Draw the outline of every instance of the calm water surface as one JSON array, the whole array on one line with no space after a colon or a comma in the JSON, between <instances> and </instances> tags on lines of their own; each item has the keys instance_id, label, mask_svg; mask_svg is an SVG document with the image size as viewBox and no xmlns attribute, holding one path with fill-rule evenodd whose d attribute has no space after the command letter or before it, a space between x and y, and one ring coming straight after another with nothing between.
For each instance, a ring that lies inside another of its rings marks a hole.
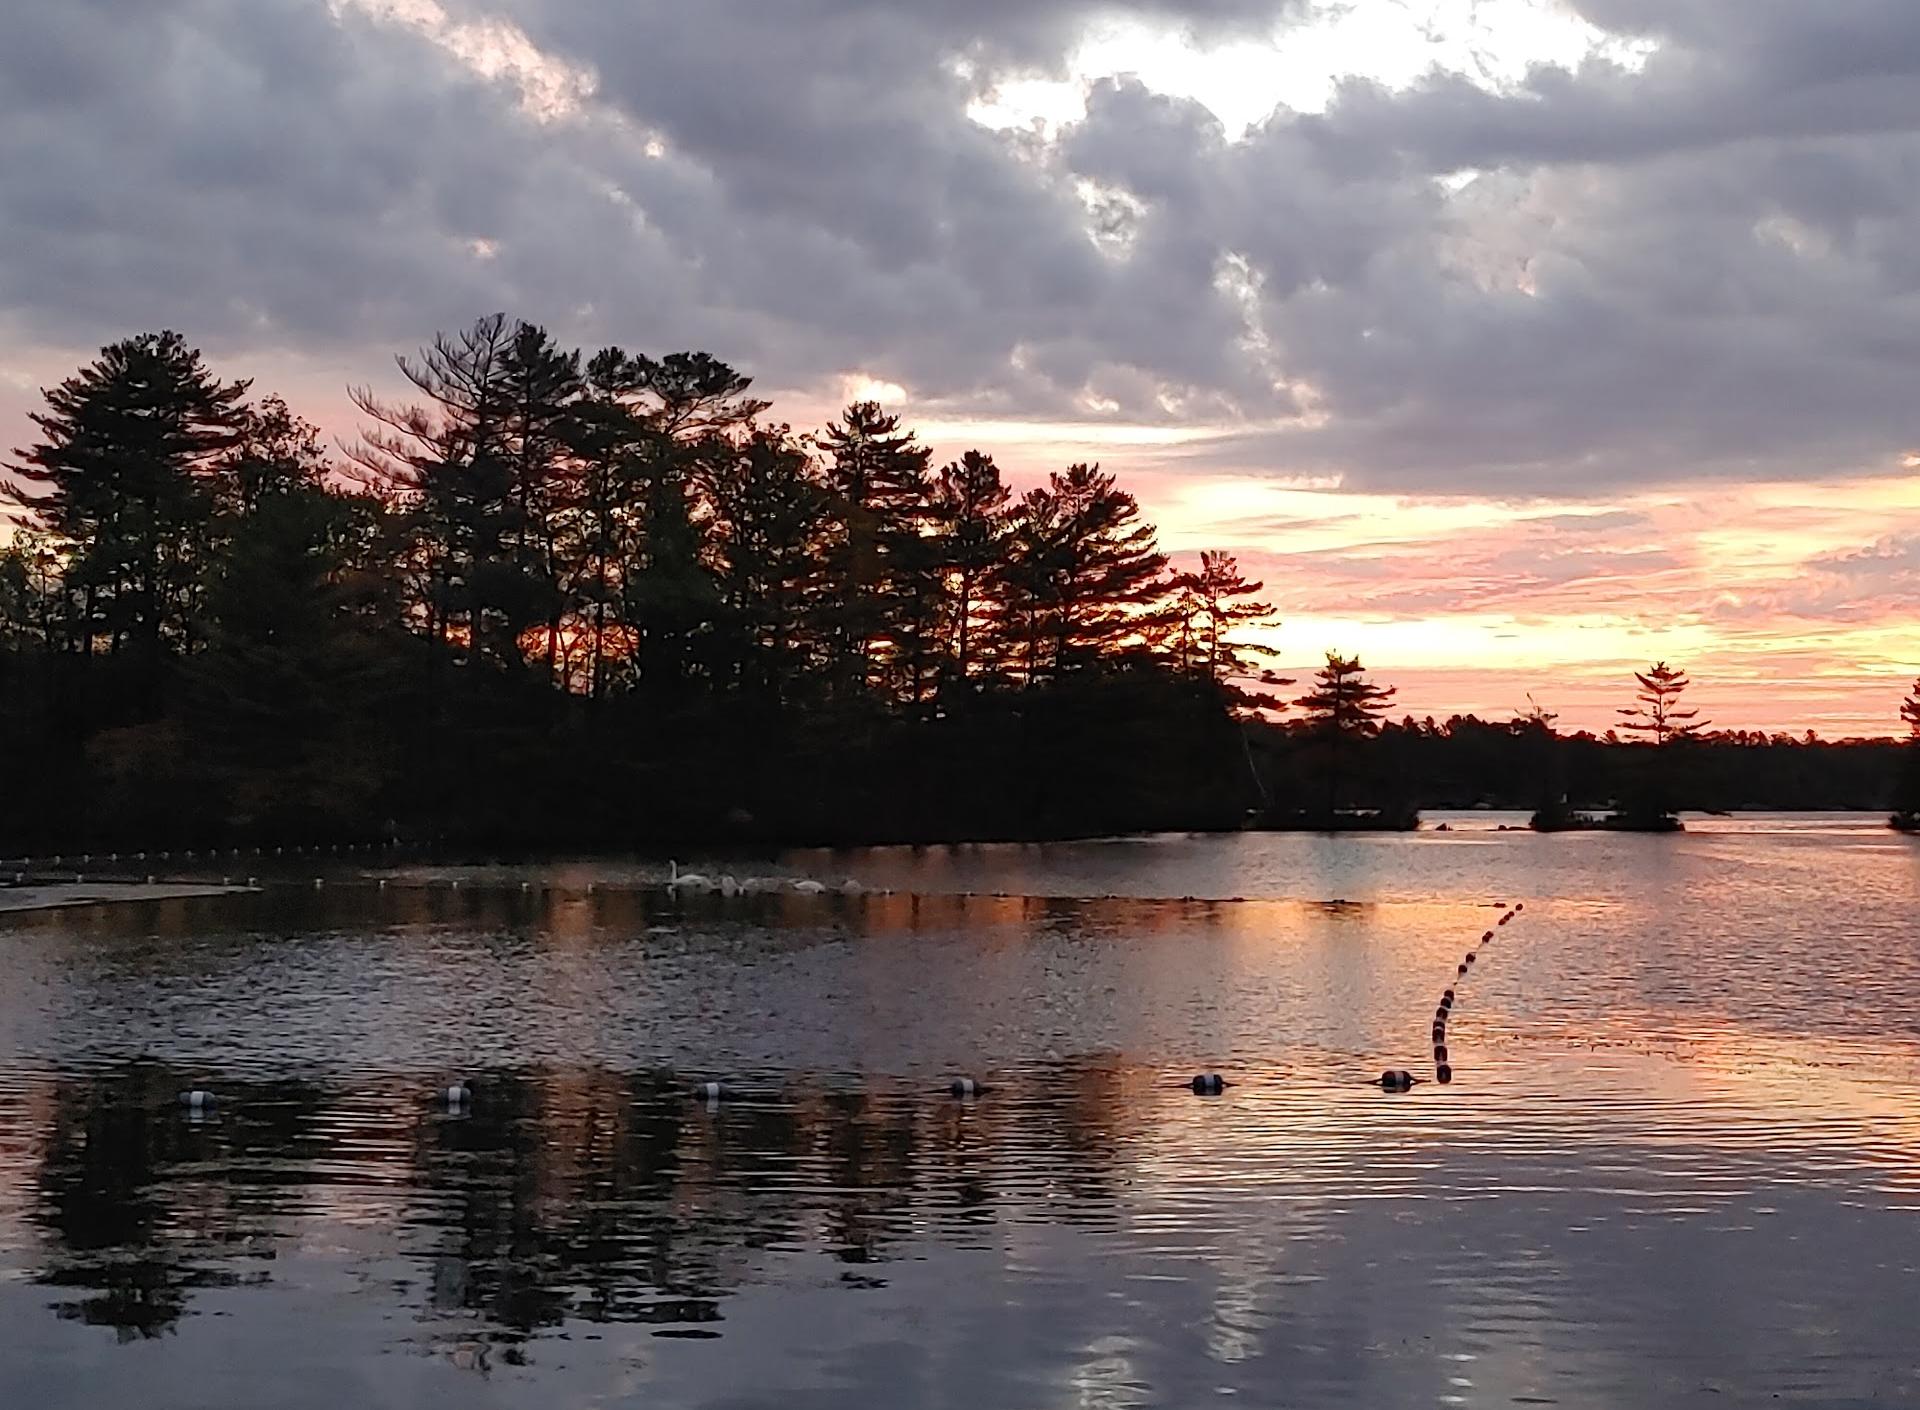
<instances>
[{"instance_id":1,"label":"calm water surface","mask_svg":"<svg viewBox=\"0 0 1920 1410\"><path fill-rule=\"evenodd\" d=\"M1681 838L1506 835L1483 813L1418 836L1163 838L1085 844L682 858L705 873L860 881L862 894L668 895L657 864L355 870L287 876L261 893L0 919L0 1404L36 1406L905 1406L1894 1405L1920 1403L1920 846L1846 817L1703 819ZM1434 1003L1489 926L1448 1033L1453 1083L1434 1082ZM1365 1085L1390 1065L1429 1078L1403 1096ZM216 1115L191 1120L175 1099L188 1086L218 1094ZM459 1077L476 1091L470 1111L448 1114L434 1093ZM1213 1100L1182 1085L1208 1069L1234 1084ZM945 1093L957 1073L990 1086L967 1103ZM712 1078L735 1095L713 1107L687 1094Z\"/></svg>"}]
</instances>

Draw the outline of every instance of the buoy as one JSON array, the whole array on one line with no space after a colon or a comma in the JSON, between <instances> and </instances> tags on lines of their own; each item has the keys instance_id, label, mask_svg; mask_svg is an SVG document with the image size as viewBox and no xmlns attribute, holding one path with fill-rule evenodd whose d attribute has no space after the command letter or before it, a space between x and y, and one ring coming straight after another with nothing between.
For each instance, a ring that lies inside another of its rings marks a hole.
<instances>
[{"instance_id":1,"label":"buoy","mask_svg":"<svg viewBox=\"0 0 1920 1410\"><path fill-rule=\"evenodd\" d=\"M1413 1084L1414 1080L1411 1074L1404 1070L1387 1070L1380 1076L1379 1085L1386 1091L1407 1091Z\"/></svg>"},{"instance_id":2,"label":"buoy","mask_svg":"<svg viewBox=\"0 0 1920 1410\"><path fill-rule=\"evenodd\" d=\"M313 885L314 889L322 889L324 883L322 878L316 877L313 881Z\"/></svg>"},{"instance_id":3,"label":"buoy","mask_svg":"<svg viewBox=\"0 0 1920 1410\"><path fill-rule=\"evenodd\" d=\"M1465 957L1465 963L1471 965L1476 961L1477 956L1475 952L1469 952Z\"/></svg>"},{"instance_id":4,"label":"buoy","mask_svg":"<svg viewBox=\"0 0 1920 1410\"><path fill-rule=\"evenodd\" d=\"M959 1098L969 1098L977 1096L984 1092L985 1088L974 1079L967 1077L957 1077L950 1082L949 1090L952 1096Z\"/></svg>"},{"instance_id":5,"label":"buoy","mask_svg":"<svg viewBox=\"0 0 1920 1410\"><path fill-rule=\"evenodd\" d=\"M1482 943L1486 943L1492 941L1495 933L1491 930L1487 930L1482 937Z\"/></svg>"},{"instance_id":6,"label":"buoy","mask_svg":"<svg viewBox=\"0 0 1920 1410\"><path fill-rule=\"evenodd\" d=\"M146 876L146 884L150 886L155 884L156 878L152 873Z\"/></svg>"},{"instance_id":7,"label":"buoy","mask_svg":"<svg viewBox=\"0 0 1920 1410\"><path fill-rule=\"evenodd\" d=\"M250 888L257 888L258 882L257 877L249 876L246 880L246 885Z\"/></svg>"},{"instance_id":8,"label":"buoy","mask_svg":"<svg viewBox=\"0 0 1920 1410\"><path fill-rule=\"evenodd\" d=\"M383 878L378 880L377 889L382 890L386 889L388 884L386 879Z\"/></svg>"},{"instance_id":9,"label":"buoy","mask_svg":"<svg viewBox=\"0 0 1920 1410\"><path fill-rule=\"evenodd\" d=\"M202 1112L213 1109L217 1104L214 1094L206 1089L193 1089L179 1093L178 1101L191 1112Z\"/></svg>"},{"instance_id":10,"label":"buoy","mask_svg":"<svg viewBox=\"0 0 1920 1410\"><path fill-rule=\"evenodd\" d=\"M523 880L519 888L523 893L531 890L530 882L524 881Z\"/></svg>"},{"instance_id":11,"label":"buoy","mask_svg":"<svg viewBox=\"0 0 1920 1410\"><path fill-rule=\"evenodd\" d=\"M1448 1048L1443 1044L1439 1044L1434 1048L1435 1058L1437 1063L1444 1064L1448 1061Z\"/></svg>"},{"instance_id":12,"label":"buoy","mask_svg":"<svg viewBox=\"0 0 1920 1410\"><path fill-rule=\"evenodd\" d=\"M1467 973L1467 966L1463 963L1457 967L1457 976L1464 977Z\"/></svg>"},{"instance_id":13,"label":"buoy","mask_svg":"<svg viewBox=\"0 0 1920 1410\"><path fill-rule=\"evenodd\" d=\"M1194 1076L1189 1085L1195 1095L1220 1095L1228 1084L1218 1073L1207 1073Z\"/></svg>"},{"instance_id":14,"label":"buoy","mask_svg":"<svg viewBox=\"0 0 1920 1410\"><path fill-rule=\"evenodd\" d=\"M1453 1074L1451 1067L1443 1061L1436 1065L1436 1079L1439 1083L1446 1084L1451 1082Z\"/></svg>"},{"instance_id":15,"label":"buoy","mask_svg":"<svg viewBox=\"0 0 1920 1410\"><path fill-rule=\"evenodd\" d=\"M1513 907L1514 914L1524 910L1524 903L1515 903Z\"/></svg>"},{"instance_id":16,"label":"buoy","mask_svg":"<svg viewBox=\"0 0 1920 1410\"><path fill-rule=\"evenodd\" d=\"M1501 916L1498 924L1503 926L1509 922L1513 913L1510 912Z\"/></svg>"},{"instance_id":17,"label":"buoy","mask_svg":"<svg viewBox=\"0 0 1920 1410\"><path fill-rule=\"evenodd\" d=\"M696 1086L694 1094L710 1102L719 1102L730 1094L721 1082L715 1081L707 1081Z\"/></svg>"},{"instance_id":18,"label":"buoy","mask_svg":"<svg viewBox=\"0 0 1920 1410\"><path fill-rule=\"evenodd\" d=\"M1436 1044L1443 1042L1446 1038L1445 1024L1436 1022L1433 1026L1432 1031L1432 1038Z\"/></svg>"},{"instance_id":19,"label":"buoy","mask_svg":"<svg viewBox=\"0 0 1920 1410\"><path fill-rule=\"evenodd\" d=\"M442 1094L443 1101L449 1109L457 1109L467 1106L472 1101L472 1091L466 1084L457 1082L446 1088Z\"/></svg>"}]
</instances>

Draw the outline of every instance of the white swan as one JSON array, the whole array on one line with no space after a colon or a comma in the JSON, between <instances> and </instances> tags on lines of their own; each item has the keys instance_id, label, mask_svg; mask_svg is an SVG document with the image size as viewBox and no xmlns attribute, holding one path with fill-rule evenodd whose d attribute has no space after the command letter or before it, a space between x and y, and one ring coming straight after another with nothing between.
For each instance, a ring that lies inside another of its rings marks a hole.
<instances>
[{"instance_id":1,"label":"white swan","mask_svg":"<svg viewBox=\"0 0 1920 1410\"><path fill-rule=\"evenodd\" d=\"M715 889L715 884L711 878L699 873L680 873L676 861L670 860L670 874L667 884L669 889L677 889L706 891Z\"/></svg>"}]
</instances>

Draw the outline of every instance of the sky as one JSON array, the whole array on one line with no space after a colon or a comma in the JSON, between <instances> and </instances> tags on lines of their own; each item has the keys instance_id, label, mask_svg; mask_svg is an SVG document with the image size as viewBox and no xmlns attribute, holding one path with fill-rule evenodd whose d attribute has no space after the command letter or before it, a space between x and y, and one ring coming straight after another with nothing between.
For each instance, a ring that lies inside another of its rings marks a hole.
<instances>
[{"instance_id":1,"label":"sky","mask_svg":"<svg viewBox=\"0 0 1920 1410\"><path fill-rule=\"evenodd\" d=\"M571 345L706 349L742 367L795 425L818 425L850 396L879 395L947 458L978 444L1024 483L1083 458L1120 473L1176 553L1226 548L1267 582L1283 664L1304 674L1327 649L1359 654L1414 716L1550 707L1570 726L1604 728L1648 661L1683 663L1716 726L1889 734L1920 660L1920 7L1909 0L448 0L65 0L12 7L0 78L0 447L26 444L37 394L117 336L177 327L226 375L251 375L339 436L354 434L349 382L392 388L392 355L497 309L547 325Z\"/></svg>"}]
</instances>

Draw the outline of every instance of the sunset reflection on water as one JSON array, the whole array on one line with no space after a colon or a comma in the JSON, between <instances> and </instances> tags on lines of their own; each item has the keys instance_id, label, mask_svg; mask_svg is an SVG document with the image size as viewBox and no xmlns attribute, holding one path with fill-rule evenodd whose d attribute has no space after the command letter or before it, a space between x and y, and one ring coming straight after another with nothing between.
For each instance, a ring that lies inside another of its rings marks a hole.
<instances>
[{"instance_id":1,"label":"sunset reflection on water","mask_svg":"<svg viewBox=\"0 0 1920 1410\"><path fill-rule=\"evenodd\" d=\"M1231 1392L1247 1404L1666 1403L1704 1396L1902 1403L1917 1396L1905 1313L1920 1263L1919 956L1911 942L1920 859L1861 829L1793 826L1666 838L1179 839L1041 849L803 854L752 865L895 888L892 895L668 897L643 864L470 870L420 869L311 889L11 918L0 936L0 1378L38 1405L255 1403L268 1382L285 1405L532 1403L1186 1403ZM1505 899L1527 910L1483 949L1449 1025L1454 1081L1395 1096L1367 1083L1389 1065L1432 1078L1427 1029L1436 997ZM174 1098L189 1085L217 1091L217 1113L191 1122ZM449 1114L434 1097L455 1076L475 1087L470 1114ZM690 1087L723 1078L736 1098L710 1107ZM1203 1070L1233 1083L1218 1099L1185 1088ZM959 1072L989 1084L970 1102L945 1092Z\"/></svg>"}]
</instances>

